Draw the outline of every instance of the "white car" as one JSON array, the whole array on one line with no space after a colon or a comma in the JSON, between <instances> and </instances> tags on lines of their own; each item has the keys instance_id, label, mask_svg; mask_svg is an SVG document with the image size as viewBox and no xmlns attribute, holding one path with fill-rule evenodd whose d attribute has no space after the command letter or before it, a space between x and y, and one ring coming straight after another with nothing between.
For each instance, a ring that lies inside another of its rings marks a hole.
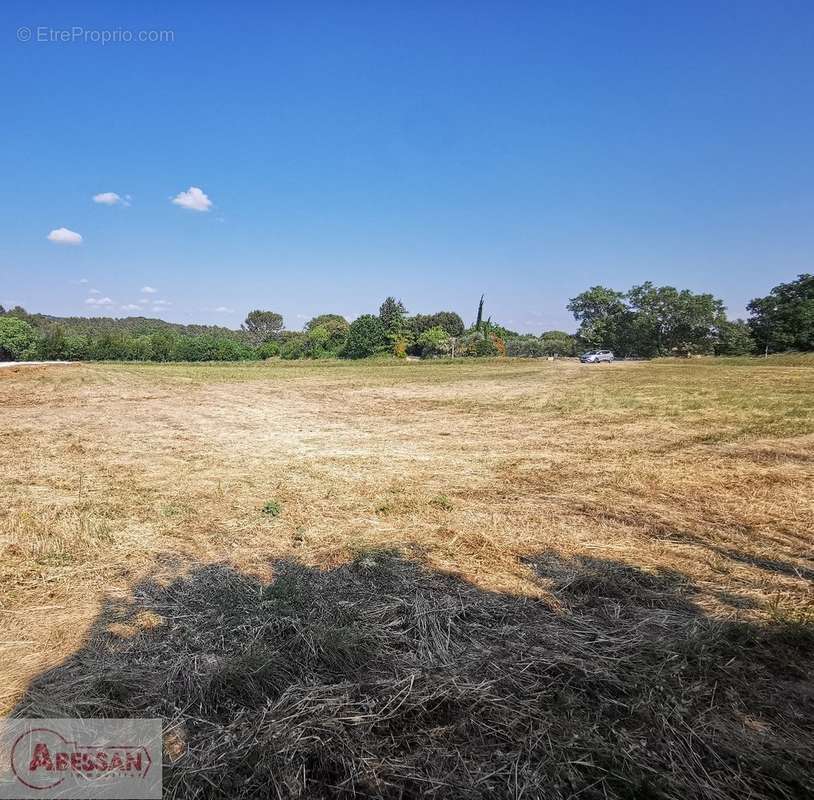
<instances>
[{"instance_id":1,"label":"white car","mask_svg":"<svg viewBox=\"0 0 814 800\"><path fill-rule=\"evenodd\" d=\"M590 350L580 355L580 361L583 363L598 363L605 362L610 363L614 361L614 355L612 351L608 350Z\"/></svg>"}]
</instances>

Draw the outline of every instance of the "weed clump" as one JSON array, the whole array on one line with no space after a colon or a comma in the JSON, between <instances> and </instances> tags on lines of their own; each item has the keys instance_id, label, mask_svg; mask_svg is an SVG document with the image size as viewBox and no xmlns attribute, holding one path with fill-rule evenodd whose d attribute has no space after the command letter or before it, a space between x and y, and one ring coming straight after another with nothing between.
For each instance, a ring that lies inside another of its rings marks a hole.
<instances>
[{"instance_id":1,"label":"weed clump","mask_svg":"<svg viewBox=\"0 0 814 800\"><path fill-rule=\"evenodd\" d=\"M442 493L432 498L429 502L430 506L443 511L450 511L453 507L452 503L448 497Z\"/></svg>"},{"instance_id":2,"label":"weed clump","mask_svg":"<svg viewBox=\"0 0 814 800\"><path fill-rule=\"evenodd\" d=\"M276 517L280 515L282 510L280 505L277 501L273 500L268 500L262 507L261 511L264 515L272 517Z\"/></svg>"}]
</instances>

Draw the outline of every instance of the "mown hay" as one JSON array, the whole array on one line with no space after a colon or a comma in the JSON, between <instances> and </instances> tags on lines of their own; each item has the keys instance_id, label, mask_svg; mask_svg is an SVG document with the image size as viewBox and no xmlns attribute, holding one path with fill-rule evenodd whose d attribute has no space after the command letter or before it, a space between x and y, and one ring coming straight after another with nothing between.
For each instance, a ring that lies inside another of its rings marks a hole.
<instances>
[{"instance_id":1,"label":"mown hay","mask_svg":"<svg viewBox=\"0 0 814 800\"><path fill-rule=\"evenodd\" d=\"M203 566L167 584L143 581L129 601L109 601L82 649L32 684L15 714L164 717L167 731L166 793L175 797L385 797L506 797L801 798L814 792L814 704L810 691L814 634L810 627L784 623L771 627L709 619L693 604L694 587L673 573L652 574L610 561L542 555L528 562L559 603L484 591L460 580L432 572L393 552L369 551L337 569L322 571L291 563L276 564L270 585L225 566Z\"/></svg>"}]
</instances>

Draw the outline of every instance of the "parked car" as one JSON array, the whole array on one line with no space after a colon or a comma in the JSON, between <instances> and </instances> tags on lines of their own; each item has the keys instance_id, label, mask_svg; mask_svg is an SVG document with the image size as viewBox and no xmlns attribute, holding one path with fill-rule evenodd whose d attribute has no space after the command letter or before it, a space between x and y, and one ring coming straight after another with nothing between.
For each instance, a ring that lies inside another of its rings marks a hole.
<instances>
[{"instance_id":1,"label":"parked car","mask_svg":"<svg viewBox=\"0 0 814 800\"><path fill-rule=\"evenodd\" d=\"M590 350L580 355L580 361L583 363L598 363L605 362L609 363L614 361L614 355L612 351L608 350Z\"/></svg>"}]
</instances>

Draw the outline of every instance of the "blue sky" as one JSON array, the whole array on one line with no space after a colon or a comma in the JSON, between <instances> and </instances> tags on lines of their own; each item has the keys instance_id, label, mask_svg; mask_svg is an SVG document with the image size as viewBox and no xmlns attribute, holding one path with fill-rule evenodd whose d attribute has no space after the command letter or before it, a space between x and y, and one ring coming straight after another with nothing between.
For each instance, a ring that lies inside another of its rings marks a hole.
<instances>
[{"instance_id":1,"label":"blue sky","mask_svg":"<svg viewBox=\"0 0 814 800\"><path fill-rule=\"evenodd\" d=\"M412 313L452 308L471 321L482 291L491 317L518 330L574 329L564 304L574 294L596 283L622 288L647 280L716 293L737 317L749 299L812 267L814 224L814 4L809 2L597 3L492 2L130 3L6 2L0 6L0 83L3 114L0 155L0 302L54 314L145 314L182 322L217 322L235 327L254 306L278 310L292 329L321 311L355 315L375 310L386 294L400 296ZM171 31L167 43L97 41L106 32ZM193 186L202 189L212 206L200 212L170 201ZM63 228L83 236L79 245L48 241L49 232ZM92 199L108 191L128 200L110 206ZM20 27L29 29L31 41L17 41ZM50 41L66 30L74 41Z\"/></svg>"}]
</instances>

